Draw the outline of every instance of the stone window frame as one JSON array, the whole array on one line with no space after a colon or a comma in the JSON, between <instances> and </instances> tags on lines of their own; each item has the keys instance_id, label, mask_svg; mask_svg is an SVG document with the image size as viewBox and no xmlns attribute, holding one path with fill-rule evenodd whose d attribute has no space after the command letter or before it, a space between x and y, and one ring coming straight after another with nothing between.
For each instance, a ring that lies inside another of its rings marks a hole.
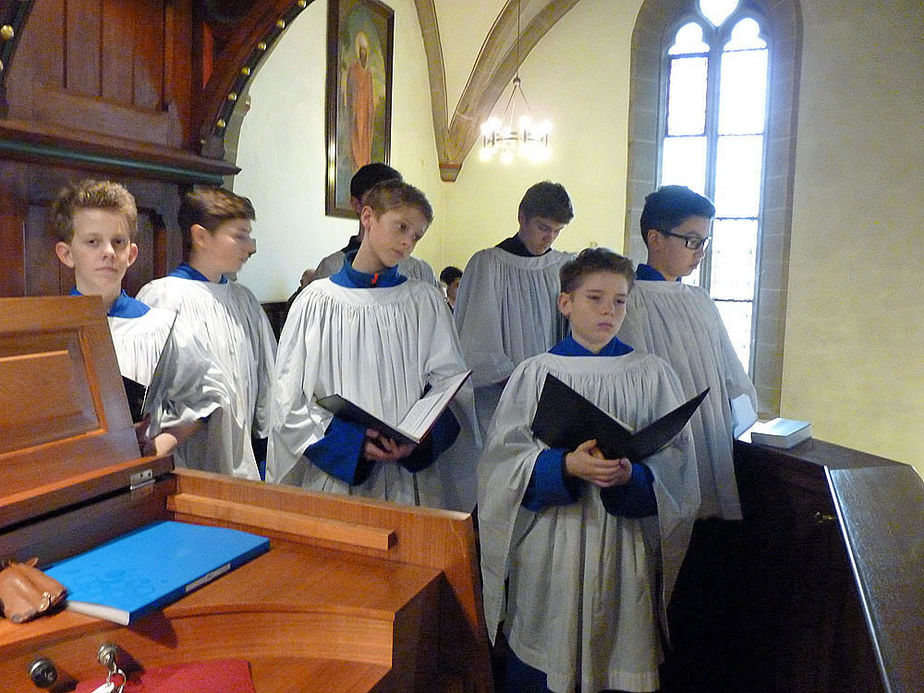
<instances>
[{"instance_id":1,"label":"stone window frame","mask_svg":"<svg viewBox=\"0 0 924 693\"><path fill-rule=\"evenodd\" d=\"M792 215L799 77L801 71L802 29L801 9L797 0L742 0L735 14L751 12L760 19L762 35L770 37L773 46L769 57L770 86L761 210L762 223L758 245L758 288L754 306L756 317L752 340L753 380L758 392L760 416L778 416L780 408ZM645 0L641 6L632 35L628 132L628 160L625 252L634 262L643 262L647 255L638 228L645 196L655 189L660 151L660 127L662 120L666 52L673 39L673 33L694 10L695 0Z\"/></svg>"}]
</instances>

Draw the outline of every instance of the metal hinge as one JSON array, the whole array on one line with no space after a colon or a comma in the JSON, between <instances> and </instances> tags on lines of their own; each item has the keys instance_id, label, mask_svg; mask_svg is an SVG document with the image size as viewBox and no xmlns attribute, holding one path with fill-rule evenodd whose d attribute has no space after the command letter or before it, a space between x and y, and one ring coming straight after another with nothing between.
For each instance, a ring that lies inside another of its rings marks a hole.
<instances>
[{"instance_id":1,"label":"metal hinge","mask_svg":"<svg viewBox=\"0 0 924 693\"><path fill-rule=\"evenodd\" d=\"M146 469L135 473L130 476L130 491L134 493L135 492L153 485L155 482L153 469Z\"/></svg>"}]
</instances>

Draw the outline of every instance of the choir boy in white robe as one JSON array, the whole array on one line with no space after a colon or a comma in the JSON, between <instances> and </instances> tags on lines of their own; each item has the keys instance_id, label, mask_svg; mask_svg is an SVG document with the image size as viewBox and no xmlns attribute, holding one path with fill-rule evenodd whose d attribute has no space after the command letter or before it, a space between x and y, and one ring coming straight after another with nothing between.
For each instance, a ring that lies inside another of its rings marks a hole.
<instances>
[{"instance_id":1,"label":"choir boy in white robe","mask_svg":"<svg viewBox=\"0 0 924 693\"><path fill-rule=\"evenodd\" d=\"M363 198L367 191L383 180L397 179L402 181L402 175L395 169L383 163L371 163L363 166L351 177L350 190L350 204L359 217L363 206ZM347 246L323 258L315 270L314 278L318 279L331 276L341 269L346 255L358 251L363 235L363 228L360 222L358 233L350 238ZM439 286L432 267L423 260L409 256L398 265L398 272L406 277Z\"/></svg>"},{"instance_id":2,"label":"choir boy in white robe","mask_svg":"<svg viewBox=\"0 0 924 693\"><path fill-rule=\"evenodd\" d=\"M251 233L255 213L249 200L224 189L197 187L183 196L178 218L183 235L187 260L167 276L150 282L139 291L138 300L177 312L180 320L197 333L205 344L213 362L227 378L231 392L230 417L218 438L209 443L221 451L221 463L211 470L253 480L262 478L254 446L268 435L268 401L276 344L270 323L254 293L237 282L228 280L224 274L238 272L255 249Z\"/></svg>"},{"instance_id":3,"label":"choir boy in white robe","mask_svg":"<svg viewBox=\"0 0 924 693\"><path fill-rule=\"evenodd\" d=\"M551 245L574 216L569 194L561 184L546 181L535 184L526 191L519 205L517 233L494 247L478 251L469 261L462 276L453 313L466 363L472 369L477 413L482 430L486 430L506 381L516 365L526 358L545 352L565 334L566 327L555 306L559 292L559 269L574 255L553 249Z\"/></svg>"},{"instance_id":4,"label":"choir boy in white robe","mask_svg":"<svg viewBox=\"0 0 924 693\"><path fill-rule=\"evenodd\" d=\"M208 440L208 427L222 417L221 407L226 406L229 396L220 372L211 367L206 351L194 333L179 325L171 330L176 314L170 311L151 307L127 295L120 287L125 273L137 257L138 248L134 241L137 225L137 211L134 198L122 185L108 181L84 180L61 189L52 206L50 223L58 239L54 251L64 265L74 270L76 286L71 295L100 295L108 314L108 320L121 374L145 386L149 386L158 363L163 371L150 423L142 433L154 447L144 452L163 455L172 453L178 465L189 466L198 447L195 442Z\"/></svg>"},{"instance_id":5,"label":"choir boy in white robe","mask_svg":"<svg viewBox=\"0 0 924 693\"><path fill-rule=\"evenodd\" d=\"M679 377L687 398L709 387L711 392L691 418L700 483L701 505L688 557L672 608L672 628L678 635L678 666L670 669L693 670L682 663L685 641L708 649L705 631L687 631L687 619L680 616L688 607L698 613L699 627L708 628L727 617L729 629L735 625L735 617L730 608L730 588L738 578L733 574L740 536L736 522L741 516L733 459L733 439L756 420L757 394L731 343L716 305L705 289L681 283L680 279L692 273L701 261L710 238L710 225L716 209L708 199L682 186L664 186L647 197L640 223L642 236L648 251L647 262L637 267L635 288L629 299L626 318L618 336L639 350L657 354L669 362ZM722 671L718 663L703 668ZM701 664L703 656L689 655Z\"/></svg>"},{"instance_id":6,"label":"choir boy in white robe","mask_svg":"<svg viewBox=\"0 0 924 693\"><path fill-rule=\"evenodd\" d=\"M367 192L360 217L365 232L358 252L348 254L339 273L313 282L295 299L280 338L272 408L267 480L336 493L361 495L400 503L472 511L475 499L475 464L479 446L470 386L464 386L420 446L401 445L373 430L334 415L317 404L318 398L337 393L384 421L399 422L428 386L466 370L444 298L437 288L403 276L395 268L411 253L432 220L432 209L422 192L394 178L380 183Z\"/></svg>"},{"instance_id":7,"label":"choir boy in white robe","mask_svg":"<svg viewBox=\"0 0 924 693\"><path fill-rule=\"evenodd\" d=\"M652 691L659 688L658 666L662 658L660 624L687 545L698 504L696 465L688 426L668 447L638 463L623 459L606 460L592 439L572 450L552 449L533 436L531 425L546 375L550 373L608 413L638 429L677 407L684 399L680 383L668 364L657 356L636 352L616 338L633 278L631 261L610 251L588 248L562 268L558 306L570 322L571 333L546 353L525 360L514 370L501 397L479 465L479 520L486 623L493 642L500 624L510 646L505 690L518 691L594 692L603 690Z\"/></svg>"}]
</instances>

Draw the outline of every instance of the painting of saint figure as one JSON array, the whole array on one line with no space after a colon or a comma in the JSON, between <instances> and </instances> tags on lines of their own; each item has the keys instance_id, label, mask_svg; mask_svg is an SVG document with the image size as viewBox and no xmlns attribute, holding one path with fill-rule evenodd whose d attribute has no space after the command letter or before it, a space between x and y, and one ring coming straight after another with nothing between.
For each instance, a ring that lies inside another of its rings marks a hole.
<instances>
[{"instance_id":1,"label":"painting of saint figure","mask_svg":"<svg viewBox=\"0 0 924 693\"><path fill-rule=\"evenodd\" d=\"M393 10L375 0L332 0L328 10L328 46L336 46L336 51L328 53L327 90L327 157L327 215L354 217L349 201L349 182L353 174L362 166L372 162L388 162L390 145L391 79L393 41Z\"/></svg>"}]
</instances>

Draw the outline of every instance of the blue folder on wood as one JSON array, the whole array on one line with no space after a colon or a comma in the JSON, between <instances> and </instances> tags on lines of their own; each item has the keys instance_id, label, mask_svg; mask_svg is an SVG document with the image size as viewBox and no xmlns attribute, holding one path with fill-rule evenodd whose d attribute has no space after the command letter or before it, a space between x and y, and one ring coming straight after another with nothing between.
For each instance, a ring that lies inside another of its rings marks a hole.
<instances>
[{"instance_id":1,"label":"blue folder on wood","mask_svg":"<svg viewBox=\"0 0 924 693\"><path fill-rule=\"evenodd\" d=\"M237 530L169 521L154 523L105 543L77 556L59 562L44 570L68 589L66 609L127 625L145 614L172 603L186 594L269 550L270 539Z\"/></svg>"}]
</instances>

